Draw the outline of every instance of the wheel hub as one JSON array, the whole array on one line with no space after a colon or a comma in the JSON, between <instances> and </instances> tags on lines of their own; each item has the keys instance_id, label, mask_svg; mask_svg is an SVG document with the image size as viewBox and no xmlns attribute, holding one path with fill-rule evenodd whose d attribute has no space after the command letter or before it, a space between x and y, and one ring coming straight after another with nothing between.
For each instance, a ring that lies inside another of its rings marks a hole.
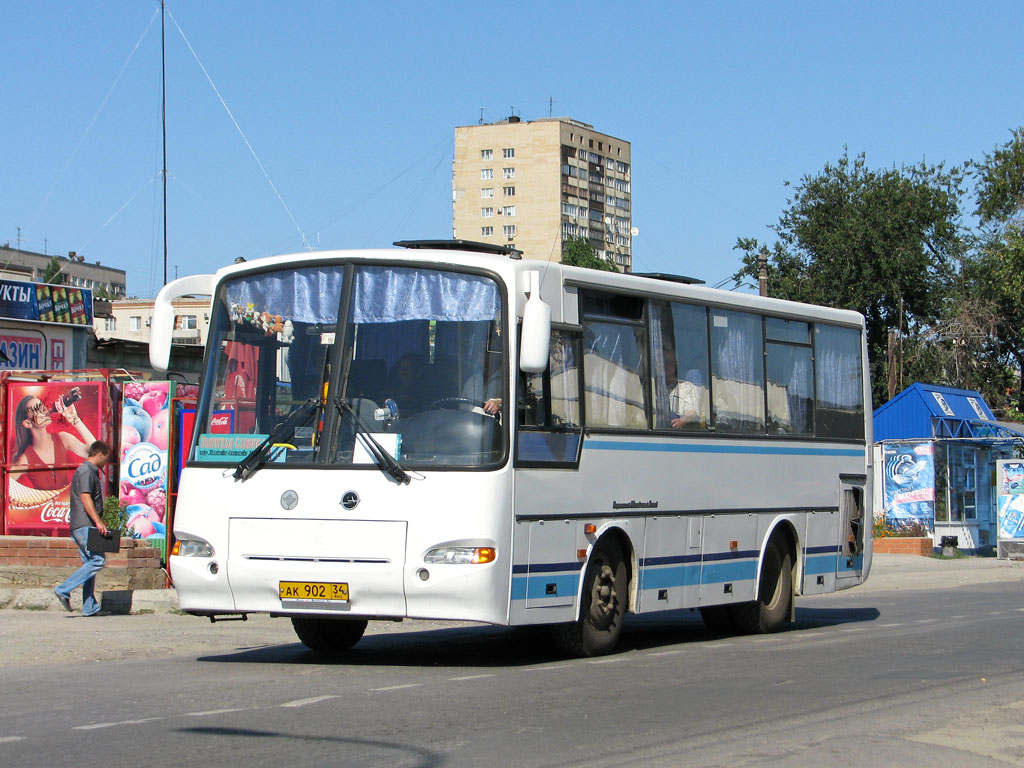
<instances>
[{"instance_id":1,"label":"wheel hub","mask_svg":"<svg viewBox=\"0 0 1024 768\"><path fill-rule=\"evenodd\" d=\"M591 618L594 625L602 628L608 624L614 616L618 601L615 586L615 577L614 572L608 564L602 564L594 582L591 604Z\"/></svg>"}]
</instances>

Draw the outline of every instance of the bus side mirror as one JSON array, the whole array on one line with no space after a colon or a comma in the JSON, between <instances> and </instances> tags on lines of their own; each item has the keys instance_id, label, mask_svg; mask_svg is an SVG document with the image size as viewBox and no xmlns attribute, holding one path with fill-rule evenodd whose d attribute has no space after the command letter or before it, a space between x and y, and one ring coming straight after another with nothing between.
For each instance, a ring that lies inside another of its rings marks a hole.
<instances>
[{"instance_id":1,"label":"bus side mirror","mask_svg":"<svg viewBox=\"0 0 1024 768\"><path fill-rule=\"evenodd\" d=\"M183 296L194 295L212 295L216 277L211 274L201 274L180 278L165 285L158 294L154 302L150 333L149 353L150 363L153 368L160 371L167 371L169 364L175 311L172 301Z\"/></svg>"},{"instance_id":2,"label":"bus side mirror","mask_svg":"<svg viewBox=\"0 0 1024 768\"><path fill-rule=\"evenodd\" d=\"M551 308L540 297L540 274L534 270L523 274L526 285L527 300L524 306L520 348L520 369L525 373L541 373L548 367L551 326Z\"/></svg>"}]
</instances>

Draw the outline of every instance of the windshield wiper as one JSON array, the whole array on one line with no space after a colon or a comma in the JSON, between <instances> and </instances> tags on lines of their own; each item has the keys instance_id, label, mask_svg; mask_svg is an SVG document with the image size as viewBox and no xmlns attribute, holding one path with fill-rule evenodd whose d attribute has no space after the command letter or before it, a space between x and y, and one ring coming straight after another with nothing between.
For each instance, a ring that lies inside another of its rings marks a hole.
<instances>
[{"instance_id":1,"label":"windshield wiper","mask_svg":"<svg viewBox=\"0 0 1024 768\"><path fill-rule=\"evenodd\" d=\"M335 398L334 404L340 415L347 413L352 417L359 438L380 469L400 484L407 484L412 480L410 476L397 460L385 450L362 421L348 400L339 396Z\"/></svg>"},{"instance_id":2,"label":"windshield wiper","mask_svg":"<svg viewBox=\"0 0 1024 768\"><path fill-rule=\"evenodd\" d=\"M320 401L316 398L310 398L278 425L266 439L243 459L239 462L234 471L233 476L236 481L244 481L257 471L270 459L273 445L291 438L298 424L319 409Z\"/></svg>"}]
</instances>

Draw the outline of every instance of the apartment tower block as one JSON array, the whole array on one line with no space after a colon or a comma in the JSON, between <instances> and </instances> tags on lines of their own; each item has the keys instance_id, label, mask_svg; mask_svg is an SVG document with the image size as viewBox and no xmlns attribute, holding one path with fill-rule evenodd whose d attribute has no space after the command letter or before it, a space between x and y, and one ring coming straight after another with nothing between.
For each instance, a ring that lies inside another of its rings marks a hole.
<instances>
[{"instance_id":1,"label":"apartment tower block","mask_svg":"<svg viewBox=\"0 0 1024 768\"><path fill-rule=\"evenodd\" d=\"M560 261L564 243L579 236L587 239L600 257L614 264L621 271L631 272L631 163L629 142L596 131L590 125L567 118L548 118L525 122L515 116L499 122L456 127L453 172L453 234L455 238L517 247L528 258Z\"/></svg>"}]
</instances>

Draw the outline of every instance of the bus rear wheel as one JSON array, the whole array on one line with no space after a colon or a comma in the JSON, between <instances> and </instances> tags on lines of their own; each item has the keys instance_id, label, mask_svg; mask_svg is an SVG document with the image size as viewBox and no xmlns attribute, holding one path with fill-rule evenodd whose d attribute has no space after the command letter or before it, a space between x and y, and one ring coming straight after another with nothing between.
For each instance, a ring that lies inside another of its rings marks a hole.
<instances>
[{"instance_id":1,"label":"bus rear wheel","mask_svg":"<svg viewBox=\"0 0 1024 768\"><path fill-rule=\"evenodd\" d=\"M772 539L765 550L758 590L758 597L755 601L732 606L730 611L734 623L739 631L750 634L762 634L778 630L788 619L793 598L792 561L789 553L777 539Z\"/></svg>"},{"instance_id":2,"label":"bus rear wheel","mask_svg":"<svg viewBox=\"0 0 1024 768\"><path fill-rule=\"evenodd\" d=\"M598 543L591 556L584 579L579 618L570 624L558 625L554 628L555 642L562 651L571 656L586 657L601 655L611 652L619 638L628 600L629 583L622 546L611 540L606 540Z\"/></svg>"},{"instance_id":3,"label":"bus rear wheel","mask_svg":"<svg viewBox=\"0 0 1024 768\"><path fill-rule=\"evenodd\" d=\"M340 653L353 647L362 637L367 626L366 620L301 617L291 617L293 627L300 641L309 649L323 653Z\"/></svg>"}]
</instances>

